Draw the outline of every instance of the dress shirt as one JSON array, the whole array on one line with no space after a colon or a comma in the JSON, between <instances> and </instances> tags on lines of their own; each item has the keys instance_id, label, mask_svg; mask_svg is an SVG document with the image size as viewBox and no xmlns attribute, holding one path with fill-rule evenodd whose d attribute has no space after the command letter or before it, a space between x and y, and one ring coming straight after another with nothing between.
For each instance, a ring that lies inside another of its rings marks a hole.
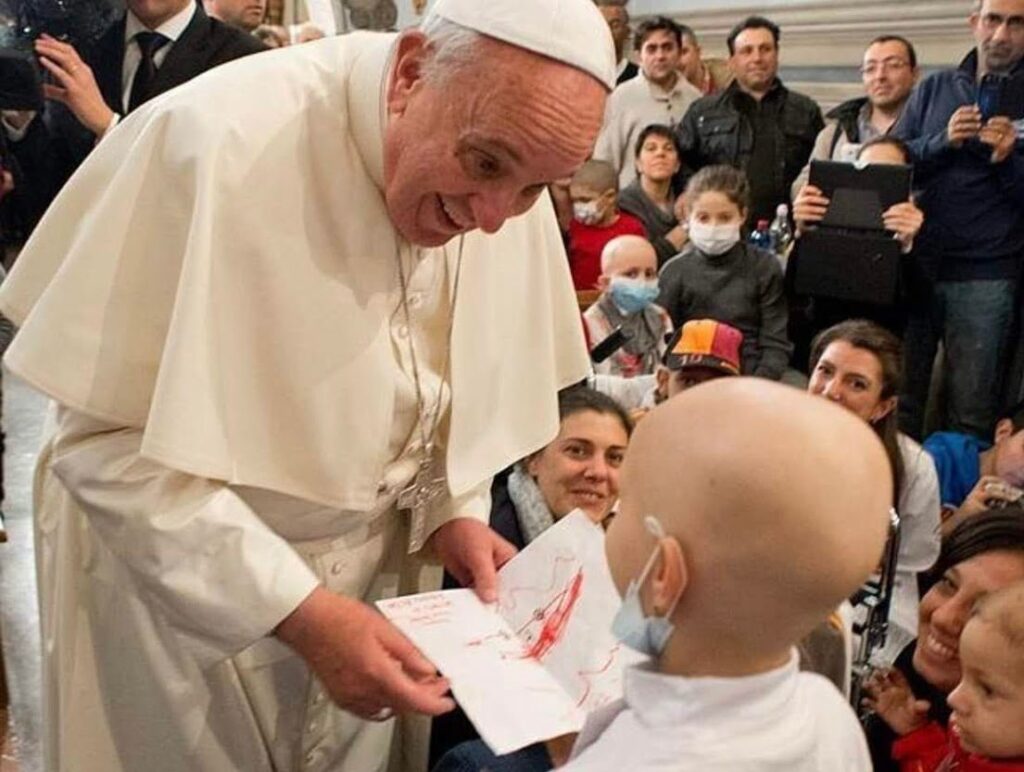
<instances>
[{"instance_id":1,"label":"dress shirt","mask_svg":"<svg viewBox=\"0 0 1024 772\"><path fill-rule=\"evenodd\" d=\"M150 31L159 33L171 41L159 48L153 56L155 67L159 69L177 41L191 22L196 11L196 4L189 2L185 8L151 31L129 9L127 13L125 35L125 50L122 69L122 109L126 112L133 81L141 60L141 52L135 37L139 32Z\"/></svg>"}]
</instances>

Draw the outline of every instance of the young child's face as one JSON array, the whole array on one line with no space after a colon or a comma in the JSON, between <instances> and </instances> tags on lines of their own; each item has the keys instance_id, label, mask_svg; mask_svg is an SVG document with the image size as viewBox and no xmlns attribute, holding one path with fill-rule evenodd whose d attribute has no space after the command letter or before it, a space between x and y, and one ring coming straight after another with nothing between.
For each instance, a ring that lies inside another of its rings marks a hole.
<instances>
[{"instance_id":1,"label":"young child's face","mask_svg":"<svg viewBox=\"0 0 1024 772\"><path fill-rule=\"evenodd\" d=\"M607 220L610 214L614 214L616 207L617 195L615 190L598 191L589 186L575 184L570 186L570 196L572 200L574 217L585 224L592 225L600 224Z\"/></svg>"},{"instance_id":2,"label":"young child's face","mask_svg":"<svg viewBox=\"0 0 1024 772\"><path fill-rule=\"evenodd\" d=\"M951 728L959 734L961 744L966 751L996 759L1024 757L1024 653L1015 650L997 626L976 615L966 625L960 639L961 681L947 699L953 711L950 722Z\"/></svg>"},{"instance_id":3,"label":"young child's face","mask_svg":"<svg viewBox=\"0 0 1024 772\"><path fill-rule=\"evenodd\" d=\"M742 224L747 214L726 195L717 191L707 191L697 196L688 206L690 220L700 224L714 226Z\"/></svg>"},{"instance_id":4,"label":"young child's face","mask_svg":"<svg viewBox=\"0 0 1024 772\"><path fill-rule=\"evenodd\" d=\"M608 269L607 273L602 275L610 281L613 277L621 277L629 279L636 279L657 280L657 262L656 255L652 250L636 249L621 249Z\"/></svg>"}]
</instances>

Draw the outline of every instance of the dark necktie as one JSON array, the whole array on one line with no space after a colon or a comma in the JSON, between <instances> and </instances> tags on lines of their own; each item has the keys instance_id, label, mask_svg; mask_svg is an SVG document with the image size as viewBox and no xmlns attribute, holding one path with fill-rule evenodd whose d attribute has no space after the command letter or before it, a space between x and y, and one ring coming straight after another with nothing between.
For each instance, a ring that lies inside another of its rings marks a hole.
<instances>
[{"instance_id":1,"label":"dark necktie","mask_svg":"<svg viewBox=\"0 0 1024 772\"><path fill-rule=\"evenodd\" d=\"M157 72L154 57L157 51L171 41L169 38L159 33L147 31L136 33L134 39L140 49L141 57L138 68L133 79L129 97L128 112L133 111L150 97L152 84Z\"/></svg>"}]
</instances>

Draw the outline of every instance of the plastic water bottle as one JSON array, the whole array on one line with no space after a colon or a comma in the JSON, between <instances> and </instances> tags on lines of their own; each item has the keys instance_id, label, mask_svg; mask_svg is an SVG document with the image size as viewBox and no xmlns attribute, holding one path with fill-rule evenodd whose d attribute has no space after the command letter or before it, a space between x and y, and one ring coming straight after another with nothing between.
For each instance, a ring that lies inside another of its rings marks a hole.
<instances>
[{"instance_id":1,"label":"plastic water bottle","mask_svg":"<svg viewBox=\"0 0 1024 772\"><path fill-rule=\"evenodd\" d=\"M758 247L769 251L773 251L772 237L768 220L763 219L758 221L755 230L751 232L748 239L748 243L752 246Z\"/></svg>"},{"instance_id":2,"label":"plastic water bottle","mask_svg":"<svg viewBox=\"0 0 1024 772\"><path fill-rule=\"evenodd\" d=\"M793 240L793 234L789 219L789 212L787 204L779 204L776 211L776 216L771 225L769 230L775 252L780 256L785 256Z\"/></svg>"}]
</instances>

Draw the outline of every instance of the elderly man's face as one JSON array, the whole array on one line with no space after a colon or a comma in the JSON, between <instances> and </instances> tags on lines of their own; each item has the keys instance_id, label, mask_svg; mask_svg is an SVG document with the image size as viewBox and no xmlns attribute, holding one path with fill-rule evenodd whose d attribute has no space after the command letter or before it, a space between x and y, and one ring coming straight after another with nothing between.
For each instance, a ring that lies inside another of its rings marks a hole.
<instances>
[{"instance_id":1,"label":"elderly man's face","mask_svg":"<svg viewBox=\"0 0 1024 772\"><path fill-rule=\"evenodd\" d=\"M481 61L489 62L488 68L462 68L438 83L423 77L430 52L422 32L409 32L399 38L388 86L387 101L388 121L384 141L384 174L385 196L391 220L406 239L420 246L440 246L459 234L478 228L489 234L498 231L507 219L527 212L551 181L571 176L588 157L602 121L606 90L595 78L577 69L486 38L479 41Z\"/></svg>"},{"instance_id":2,"label":"elderly man's face","mask_svg":"<svg viewBox=\"0 0 1024 772\"><path fill-rule=\"evenodd\" d=\"M970 22L983 69L990 72L1006 72L1016 65L1024 56L1024 0L984 0L978 11L970 16Z\"/></svg>"}]
</instances>

